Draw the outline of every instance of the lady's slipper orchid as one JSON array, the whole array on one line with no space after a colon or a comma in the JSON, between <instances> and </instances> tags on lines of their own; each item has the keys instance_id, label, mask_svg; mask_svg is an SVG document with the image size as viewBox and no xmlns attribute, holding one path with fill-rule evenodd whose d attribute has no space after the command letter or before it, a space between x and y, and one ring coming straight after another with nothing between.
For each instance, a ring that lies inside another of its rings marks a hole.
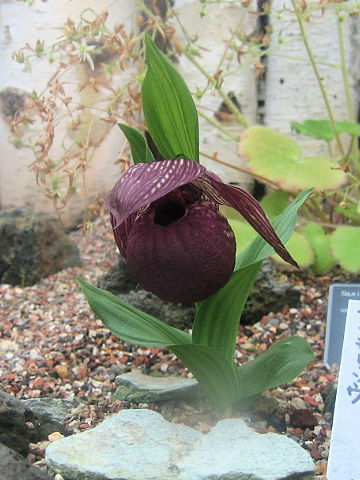
<instances>
[{"instance_id":1,"label":"lady's slipper orchid","mask_svg":"<svg viewBox=\"0 0 360 480\"><path fill-rule=\"evenodd\" d=\"M237 209L253 227L275 250L283 259L296 266L296 264L279 239L260 205L250 194L238 187L225 184L214 174L192 160L181 158L148 163L138 163L127 170L114 187L107 198L116 243L131 273L143 288L154 293L162 299L174 302L194 302L199 301L213 294L227 283L233 271L235 260L235 237L225 217L219 213L219 205L227 205Z\"/></svg>"}]
</instances>

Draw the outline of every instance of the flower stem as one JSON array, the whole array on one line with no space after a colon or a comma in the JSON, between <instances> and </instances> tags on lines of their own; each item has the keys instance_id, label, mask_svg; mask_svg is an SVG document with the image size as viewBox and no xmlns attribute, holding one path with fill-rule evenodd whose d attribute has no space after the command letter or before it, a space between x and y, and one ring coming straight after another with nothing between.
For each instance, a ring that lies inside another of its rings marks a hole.
<instances>
[{"instance_id":1,"label":"flower stem","mask_svg":"<svg viewBox=\"0 0 360 480\"><path fill-rule=\"evenodd\" d=\"M305 29L303 20L301 14L298 9L296 5L295 0L291 0L296 16L300 29L303 41L311 64L319 86L328 114L331 126L340 152L342 157L345 157L345 153L337 130L334 116L330 102L324 85L322 80L311 48L308 39Z\"/></svg>"}]
</instances>

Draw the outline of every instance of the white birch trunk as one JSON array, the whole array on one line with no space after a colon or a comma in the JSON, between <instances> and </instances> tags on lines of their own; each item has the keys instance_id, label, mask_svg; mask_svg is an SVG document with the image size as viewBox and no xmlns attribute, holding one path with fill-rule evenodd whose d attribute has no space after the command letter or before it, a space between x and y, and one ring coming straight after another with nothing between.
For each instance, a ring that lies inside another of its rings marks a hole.
<instances>
[{"instance_id":1,"label":"white birch trunk","mask_svg":"<svg viewBox=\"0 0 360 480\"><path fill-rule=\"evenodd\" d=\"M267 126L294 137L302 147L306 155L310 156L322 154L328 155L328 150L325 142L291 132L290 121L302 122L308 119L328 119L325 103L304 45L303 41L300 37L300 30L294 14L290 13L293 9L290 0L274 0L272 5L273 9L282 11L281 16L272 15L269 22L273 28L270 46L271 53L268 57L266 77L265 122ZM340 56L337 21L334 13L327 10L323 16L320 9L312 14L309 21L305 21L305 26L311 48L318 62L318 67L328 95L336 121L349 120L349 116L340 66ZM349 63L350 47L350 32L349 21L345 21L343 26L347 59ZM333 142L334 151L337 152L337 145Z\"/></svg>"}]
</instances>

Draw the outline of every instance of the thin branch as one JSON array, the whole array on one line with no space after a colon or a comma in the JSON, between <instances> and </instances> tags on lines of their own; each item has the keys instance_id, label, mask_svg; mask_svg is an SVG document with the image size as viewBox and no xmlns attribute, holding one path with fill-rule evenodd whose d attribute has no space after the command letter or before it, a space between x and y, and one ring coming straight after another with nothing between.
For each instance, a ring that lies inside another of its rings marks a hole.
<instances>
[{"instance_id":1,"label":"thin branch","mask_svg":"<svg viewBox=\"0 0 360 480\"><path fill-rule=\"evenodd\" d=\"M303 41L311 64L316 78L327 110L331 126L340 152L343 158L345 157L345 153L341 142L339 134L337 130L334 116L330 102L323 82L320 75L307 35L302 17L300 12L296 5L295 0L291 0L301 32Z\"/></svg>"}]
</instances>

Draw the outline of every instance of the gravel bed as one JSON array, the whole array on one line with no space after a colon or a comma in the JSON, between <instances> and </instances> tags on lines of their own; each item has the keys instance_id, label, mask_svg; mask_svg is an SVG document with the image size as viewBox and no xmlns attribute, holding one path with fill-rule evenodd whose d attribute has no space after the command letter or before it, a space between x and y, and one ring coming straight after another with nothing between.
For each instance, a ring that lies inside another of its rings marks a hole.
<instances>
[{"instance_id":1,"label":"gravel bed","mask_svg":"<svg viewBox=\"0 0 360 480\"><path fill-rule=\"evenodd\" d=\"M0 389L22 399L40 397L50 397L71 399L75 397L85 403L84 407L74 410L65 422L74 433L94 427L107 416L124 408L158 408L154 405L137 405L111 400L116 387L115 376L135 368L146 372L158 370L164 374L192 376L168 349L137 347L123 343L108 331L89 309L88 304L73 279L75 274L94 284L117 260L118 254L109 228L96 221L93 229L85 235L80 230L69 233L81 251L82 267L64 270L41 281L35 285L23 288L0 284ZM316 463L316 479L325 479L332 415L324 412L324 404L337 378L337 367L322 364L329 283L352 280L339 273L314 278L304 273L283 272L288 281L301 292L301 307L295 309L285 305L280 312L271 312L255 325L240 327L237 345L237 359L240 363L253 358L281 338L295 334L306 338L314 350L316 359L299 377L289 384L273 390L264 396L250 411L234 413L242 416L260 432L277 431L288 435L309 451ZM177 422L181 422L206 432L216 419L207 402L199 401L193 405L182 404L161 412ZM46 444L33 446L28 460L45 469L43 457Z\"/></svg>"}]
</instances>

